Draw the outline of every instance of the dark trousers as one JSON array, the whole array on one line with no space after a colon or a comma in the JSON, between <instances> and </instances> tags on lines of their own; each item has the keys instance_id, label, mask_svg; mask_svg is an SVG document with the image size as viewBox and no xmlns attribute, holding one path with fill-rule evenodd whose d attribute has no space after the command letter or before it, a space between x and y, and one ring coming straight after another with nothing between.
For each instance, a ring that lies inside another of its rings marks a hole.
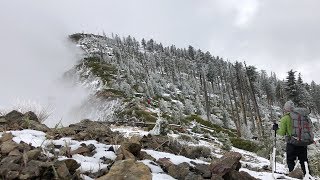
<instances>
[{"instance_id":1,"label":"dark trousers","mask_svg":"<svg viewBox=\"0 0 320 180\"><path fill-rule=\"evenodd\" d=\"M306 174L304 162L307 161L308 163L307 152L307 146L298 146L291 144L287 143L286 151L287 153L287 162L289 170L289 172L293 171L295 165L295 161L297 157L300 163L303 173Z\"/></svg>"}]
</instances>

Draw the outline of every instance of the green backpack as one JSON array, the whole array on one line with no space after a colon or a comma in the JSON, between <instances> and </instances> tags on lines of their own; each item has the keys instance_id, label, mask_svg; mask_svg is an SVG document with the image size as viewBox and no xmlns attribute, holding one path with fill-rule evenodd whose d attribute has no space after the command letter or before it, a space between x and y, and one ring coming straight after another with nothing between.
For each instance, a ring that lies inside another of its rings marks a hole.
<instances>
[{"instance_id":1,"label":"green backpack","mask_svg":"<svg viewBox=\"0 0 320 180\"><path fill-rule=\"evenodd\" d=\"M297 146L306 146L311 144L314 143L314 139L313 128L312 122L308 115L310 113L308 109L304 108L295 108L291 113L290 111L290 116L292 120L292 135L287 137L287 142L291 144L293 144Z\"/></svg>"}]
</instances>

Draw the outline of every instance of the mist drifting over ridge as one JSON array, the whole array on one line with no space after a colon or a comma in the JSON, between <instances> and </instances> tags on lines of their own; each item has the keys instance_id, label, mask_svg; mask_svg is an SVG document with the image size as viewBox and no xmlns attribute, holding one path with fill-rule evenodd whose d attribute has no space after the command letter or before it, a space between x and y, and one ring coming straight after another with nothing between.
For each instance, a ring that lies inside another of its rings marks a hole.
<instances>
[{"instance_id":1,"label":"mist drifting over ridge","mask_svg":"<svg viewBox=\"0 0 320 180\"><path fill-rule=\"evenodd\" d=\"M1 41L0 46L0 80L1 84L0 93L0 109L9 111L20 106L34 106L30 109L39 108L45 108L53 114L44 122L49 126L53 126L61 120L63 124L68 124L76 120L72 118L76 107L80 106L83 100L87 98L90 93L81 86L71 85L62 78L63 74L74 66L81 57L81 54L78 48L68 40L67 30L63 24L49 15L49 13L44 13L36 7L19 8L20 13L10 11L15 3L9 3L4 5L0 13L0 21L3 25L0 31L0 37ZM20 2L20 6L27 5L26 3Z\"/></svg>"}]
</instances>

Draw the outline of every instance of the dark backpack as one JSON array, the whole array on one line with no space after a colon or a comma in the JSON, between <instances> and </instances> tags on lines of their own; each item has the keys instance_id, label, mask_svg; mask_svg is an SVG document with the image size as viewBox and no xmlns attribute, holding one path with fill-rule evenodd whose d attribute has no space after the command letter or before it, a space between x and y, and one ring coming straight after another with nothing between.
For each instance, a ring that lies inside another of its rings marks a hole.
<instances>
[{"instance_id":1,"label":"dark backpack","mask_svg":"<svg viewBox=\"0 0 320 180\"><path fill-rule=\"evenodd\" d=\"M310 113L308 109L302 108L295 108L291 113L290 111L290 116L292 120L292 134L287 140L288 143L293 144L299 146L306 146L311 144L314 143L314 138L312 122L308 115Z\"/></svg>"}]
</instances>

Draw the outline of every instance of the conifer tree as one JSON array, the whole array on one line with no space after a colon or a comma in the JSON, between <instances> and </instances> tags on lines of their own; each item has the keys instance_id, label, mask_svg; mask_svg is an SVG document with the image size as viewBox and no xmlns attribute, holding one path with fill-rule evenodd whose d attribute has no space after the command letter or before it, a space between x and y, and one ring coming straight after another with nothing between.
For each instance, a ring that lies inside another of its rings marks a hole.
<instances>
[{"instance_id":1,"label":"conifer tree","mask_svg":"<svg viewBox=\"0 0 320 180\"><path fill-rule=\"evenodd\" d=\"M291 70L288 72L287 81L286 79L285 89L287 97L287 100L291 100L296 104L300 104L299 100L298 99L298 95L296 82L295 73L296 71Z\"/></svg>"}]
</instances>

